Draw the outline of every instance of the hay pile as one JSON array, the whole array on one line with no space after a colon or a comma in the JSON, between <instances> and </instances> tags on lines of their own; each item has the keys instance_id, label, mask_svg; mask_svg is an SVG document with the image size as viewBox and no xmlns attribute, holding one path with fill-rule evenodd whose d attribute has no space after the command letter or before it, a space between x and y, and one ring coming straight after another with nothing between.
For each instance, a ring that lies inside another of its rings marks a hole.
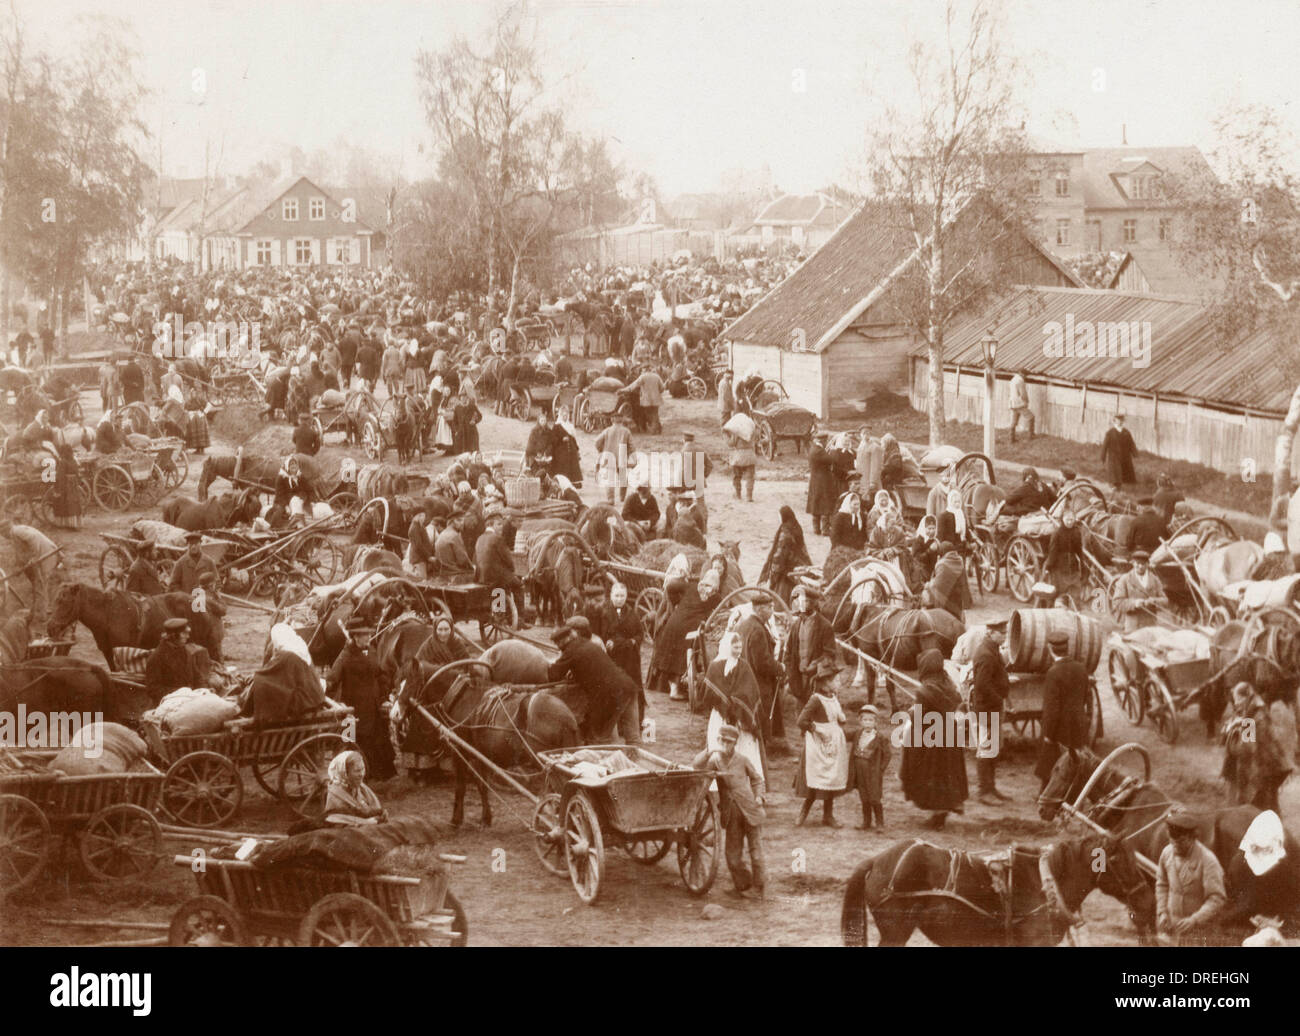
<instances>
[{"instance_id":1,"label":"hay pile","mask_svg":"<svg viewBox=\"0 0 1300 1036\"><path fill-rule=\"evenodd\" d=\"M634 567L649 569L661 572L666 571L673 557L683 553L689 560L693 577L698 577L707 563L708 553L698 548L666 539L655 539L642 544L630 563Z\"/></svg>"}]
</instances>

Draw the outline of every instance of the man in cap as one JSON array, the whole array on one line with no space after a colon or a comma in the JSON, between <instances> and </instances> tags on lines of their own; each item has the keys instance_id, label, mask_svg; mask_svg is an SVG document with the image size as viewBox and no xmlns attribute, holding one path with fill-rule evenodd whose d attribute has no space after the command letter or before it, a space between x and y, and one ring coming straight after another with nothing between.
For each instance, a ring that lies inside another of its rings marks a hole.
<instances>
[{"instance_id":1,"label":"man in cap","mask_svg":"<svg viewBox=\"0 0 1300 1036\"><path fill-rule=\"evenodd\" d=\"M812 517L813 532L817 535L829 535L831 518L836 510L839 495L838 491L834 459L827 448L828 433L819 431L813 437L813 445L808 456L809 471L806 510Z\"/></svg>"},{"instance_id":2,"label":"man in cap","mask_svg":"<svg viewBox=\"0 0 1300 1036\"><path fill-rule=\"evenodd\" d=\"M295 452L311 456L317 455L321 447L321 437L312 415L305 411L300 417L298 423L295 427L292 436Z\"/></svg>"},{"instance_id":3,"label":"man in cap","mask_svg":"<svg viewBox=\"0 0 1300 1036\"><path fill-rule=\"evenodd\" d=\"M552 475L551 464L555 451L556 439L550 416L546 410L541 410L536 423L530 431L526 445L524 462L526 470L539 470Z\"/></svg>"},{"instance_id":4,"label":"man in cap","mask_svg":"<svg viewBox=\"0 0 1300 1036\"><path fill-rule=\"evenodd\" d=\"M775 656L775 642L769 628L772 612L771 597L759 596L753 601L751 613L741 620L736 629L741 641L741 657L749 666L758 684L761 697L760 722L765 747L770 755L786 755L790 751L785 741L784 718L780 695L781 667Z\"/></svg>"},{"instance_id":5,"label":"man in cap","mask_svg":"<svg viewBox=\"0 0 1300 1036\"><path fill-rule=\"evenodd\" d=\"M639 428L655 435L661 434L662 430L659 415L664 387L662 379L654 368L648 368L639 374L637 378L623 390L630 395L636 393L634 407Z\"/></svg>"},{"instance_id":6,"label":"man in cap","mask_svg":"<svg viewBox=\"0 0 1300 1036\"><path fill-rule=\"evenodd\" d=\"M1204 945L1210 933L1210 927L1226 903L1226 894L1223 870L1215 856L1197 837L1198 820L1180 805L1175 805L1164 820L1170 840L1160 853L1156 878L1157 930L1173 938L1178 945Z\"/></svg>"},{"instance_id":7,"label":"man in cap","mask_svg":"<svg viewBox=\"0 0 1300 1036\"><path fill-rule=\"evenodd\" d=\"M0 519L0 535L9 541L16 563L10 574L11 579L19 575L27 576L31 588L30 627L44 631L48 612L48 599L50 584L58 569L60 546L36 529L28 525L16 524L7 519Z\"/></svg>"},{"instance_id":8,"label":"man in cap","mask_svg":"<svg viewBox=\"0 0 1300 1036\"><path fill-rule=\"evenodd\" d=\"M513 601L515 614L513 624L518 628L526 628L524 587L521 579L515 571L513 553L506 545L503 538L504 514L499 512L492 515L487 521L487 529L478 539L475 546L475 580L491 589L493 610L500 610L499 605L505 605L503 597L508 594Z\"/></svg>"},{"instance_id":9,"label":"man in cap","mask_svg":"<svg viewBox=\"0 0 1300 1036\"><path fill-rule=\"evenodd\" d=\"M1135 550L1131 556L1132 568L1116 579L1111 593L1116 610L1123 618L1125 633L1156 624L1157 610L1169 603L1161 580L1149 569L1149 554L1144 550Z\"/></svg>"},{"instance_id":10,"label":"man in cap","mask_svg":"<svg viewBox=\"0 0 1300 1036\"><path fill-rule=\"evenodd\" d=\"M701 499L707 486L707 477L712 473L713 467L711 459L707 452L697 444L694 433L686 432L683 436L683 444L681 454L682 487L687 490L693 490Z\"/></svg>"},{"instance_id":11,"label":"man in cap","mask_svg":"<svg viewBox=\"0 0 1300 1036\"><path fill-rule=\"evenodd\" d=\"M355 728L345 740L354 740L366 761L368 773L380 781L395 776L394 753L388 730L388 716L384 706L390 689L380 666L376 663L370 650L370 640L373 630L365 619L354 615L345 626L345 645L336 659L327 677L325 691L326 695L354 709Z\"/></svg>"},{"instance_id":12,"label":"man in cap","mask_svg":"<svg viewBox=\"0 0 1300 1036\"><path fill-rule=\"evenodd\" d=\"M1027 515L1044 508L1050 507L1055 500L1055 495L1042 481L1036 469L1030 467L1024 470L1020 485L1008 492L1001 514L1012 516Z\"/></svg>"},{"instance_id":13,"label":"man in cap","mask_svg":"<svg viewBox=\"0 0 1300 1036\"><path fill-rule=\"evenodd\" d=\"M765 896L766 876L761 838L761 826L765 818L765 783L762 775L750 759L736 751L740 730L726 723L718 731L719 749L706 749L697 755L692 763L694 768L708 770L716 773L722 823L725 833L725 857L732 878L735 895L742 897L752 888L761 899ZM748 845L750 866L746 866L743 854Z\"/></svg>"},{"instance_id":14,"label":"man in cap","mask_svg":"<svg viewBox=\"0 0 1300 1036\"><path fill-rule=\"evenodd\" d=\"M1040 725L1041 735L1040 750L1035 772L1041 783L1040 789L1046 785L1058 756L1064 751L1085 749L1088 744L1091 698L1087 667L1070 656L1069 635L1058 631L1049 635L1048 644L1052 662L1043 679L1043 695Z\"/></svg>"},{"instance_id":15,"label":"man in cap","mask_svg":"<svg viewBox=\"0 0 1300 1036\"><path fill-rule=\"evenodd\" d=\"M218 575L215 563L203 554L201 547L203 537L201 532L193 531L187 533L185 538L187 547L186 552L177 561L173 567L168 586L170 591L190 593L200 585L200 577L205 572L211 572L214 576Z\"/></svg>"},{"instance_id":16,"label":"man in cap","mask_svg":"<svg viewBox=\"0 0 1300 1036\"><path fill-rule=\"evenodd\" d=\"M474 576L474 565L467 551L461 532L461 518L455 518L450 521L437 533L434 545L434 550L440 575L453 580L462 580Z\"/></svg>"},{"instance_id":17,"label":"man in cap","mask_svg":"<svg viewBox=\"0 0 1300 1036\"><path fill-rule=\"evenodd\" d=\"M793 592L793 604L796 616L787 638L783 662L790 692L802 706L817 687L817 672L819 663L824 659L834 660L837 651L833 629L819 608L821 593L811 587L800 585Z\"/></svg>"},{"instance_id":18,"label":"man in cap","mask_svg":"<svg viewBox=\"0 0 1300 1036\"><path fill-rule=\"evenodd\" d=\"M701 550L707 550L707 541L696 505L696 493L692 490L688 490L680 497L686 506L677 510L672 523L672 539L676 542L695 547Z\"/></svg>"},{"instance_id":19,"label":"man in cap","mask_svg":"<svg viewBox=\"0 0 1300 1036\"><path fill-rule=\"evenodd\" d=\"M858 826L858 830L870 830L873 824L883 828L883 778L888 766L891 754L891 743L888 735L877 730L878 716L876 706L864 703L859 710L861 725L853 747L850 761L852 769L851 784L858 792L862 813L862 823Z\"/></svg>"},{"instance_id":20,"label":"man in cap","mask_svg":"<svg viewBox=\"0 0 1300 1036\"><path fill-rule=\"evenodd\" d=\"M987 805L996 805L1008 799L996 787L997 748L1001 745L998 729L1000 717L1009 689L1009 680L1005 661L1001 649L1007 625L1007 620L987 624L985 635L973 654L971 706L976 716L979 727L979 743L976 755L976 767L979 801Z\"/></svg>"},{"instance_id":21,"label":"man in cap","mask_svg":"<svg viewBox=\"0 0 1300 1036\"><path fill-rule=\"evenodd\" d=\"M638 720L639 689L629 676L613 661L602 647L591 640L589 623L582 616L574 616L552 634L552 639L560 649L560 657L548 667L547 681L573 680L586 698L588 704L581 731L584 743L601 743L609 740L615 728L626 744L640 743L640 728Z\"/></svg>"},{"instance_id":22,"label":"man in cap","mask_svg":"<svg viewBox=\"0 0 1300 1036\"><path fill-rule=\"evenodd\" d=\"M660 517L660 507L651 490L650 486L643 481L638 483L634 492L628 495L623 505L622 516L625 522L638 525L645 534L647 540L655 538L655 533Z\"/></svg>"},{"instance_id":23,"label":"man in cap","mask_svg":"<svg viewBox=\"0 0 1300 1036\"><path fill-rule=\"evenodd\" d=\"M223 662L224 616L227 612L227 606L223 603L216 571L206 570L199 575L199 587L191 596L191 637L206 629L205 643L210 644L212 660L219 664Z\"/></svg>"},{"instance_id":24,"label":"man in cap","mask_svg":"<svg viewBox=\"0 0 1300 1036\"><path fill-rule=\"evenodd\" d=\"M127 592L142 594L148 596L158 595L168 592L157 567L155 545L153 540L145 540L137 548L136 556L128 570L124 587Z\"/></svg>"},{"instance_id":25,"label":"man in cap","mask_svg":"<svg viewBox=\"0 0 1300 1036\"><path fill-rule=\"evenodd\" d=\"M205 649L189 643L189 623L185 618L176 617L165 620L160 641L147 658L144 673L145 690L155 700L181 687L207 687L210 674L210 657Z\"/></svg>"}]
</instances>

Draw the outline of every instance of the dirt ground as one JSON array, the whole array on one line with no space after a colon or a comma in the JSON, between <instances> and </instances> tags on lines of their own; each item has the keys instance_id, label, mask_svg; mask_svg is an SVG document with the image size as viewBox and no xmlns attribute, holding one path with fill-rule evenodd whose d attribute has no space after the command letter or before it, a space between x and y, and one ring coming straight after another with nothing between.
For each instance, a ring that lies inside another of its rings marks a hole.
<instances>
[{"instance_id":1,"label":"dirt ground","mask_svg":"<svg viewBox=\"0 0 1300 1036\"><path fill-rule=\"evenodd\" d=\"M1041 843L1060 836L1060 828L1040 822L1033 807L1032 745L1010 738L1005 744L998 782L1011 801L994 809L969 800L964 815L951 817L944 832L923 832L920 812L902 800L897 779L897 751L886 778L884 831L854 831L860 817L856 796L836 802L841 829L793 826L799 803L792 794L793 757L773 760L764 840L770 885L766 902L736 899L722 860L715 886L703 900L686 894L672 854L648 869L607 846L605 881L597 904L582 906L568 881L545 872L536 858L526 828L532 805L516 794L496 798L492 828L479 827L477 796L471 792L464 829L446 831L445 849L467 855L452 884L468 915L471 945L838 945L842 884L856 864L898 839L924 835L940 845L977 849ZM188 853L195 844L170 839L165 860L146 883L112 888L91 884L82 877L74 850L40 883L0 909L0 945L60 945L126 938L128 933L51 926L50 918L92 918L164 922L196 890L187 869L172 864L170 853ZM724 470L709 482L710 537L740 540L744 574L756 580L783 502L803 514L807 463L786 446L776 462L760 466L754 504L735 501ZM1105 658L1098 670L1106 729L1103 751L1125 740L1138 740L1151 750L1155 778L1169 793L1202 807L1219 804L1219 753L1191 714L1184 715L1181 740L1172 747L1161 742L1149 727L1133 729L1119 712L1105 684ZM651 694L648 715L656 720L655 752L686 761L703 746L705 721L663 695ZM682 430L694 431L720 467L725 456L711 401L669 403L663 414L668 436L635 442L646 449L677 444ZM71 578L97 584L102 531L123 531L138 514L110 516L96 510L77 533L62 534ZM375 787L391 813L450 818L453 789L450 780L421 788L402 778ZM228 616L225 648L231 662L245 668L260 660L267 630L267 615L235 607ZM1121 905L1096 893L1085 904L1083 942L1096 945L1133 944L1134 936ZM247 832L283 830L291 818L249 779L242 813L231 825ZM523 446L525 425L487 413L481 426L483 449ZM1005 614L1014 602L1002 595L979 603L973 619ZM85 629L81 629L74 655L101 662ZM1294 824L1300 814L1295 792L1283 789L1284 819ZM282 427L259 430L247 444L285 439ZM825 557L826 539L807 535L815 563ZM851 716L861 694L846 685L841 695ZM581 440L585 471L594 463L592 437ZM715 921L701 918L706 901L724 908ZM90 393L82 397L89 416L99 405ZM190 496L201 460L191 457ZM593 503L600 494L589 484L584 498ZM435 459L429 466L439 471L448 461Z\"/></svg>"}]
</instances>

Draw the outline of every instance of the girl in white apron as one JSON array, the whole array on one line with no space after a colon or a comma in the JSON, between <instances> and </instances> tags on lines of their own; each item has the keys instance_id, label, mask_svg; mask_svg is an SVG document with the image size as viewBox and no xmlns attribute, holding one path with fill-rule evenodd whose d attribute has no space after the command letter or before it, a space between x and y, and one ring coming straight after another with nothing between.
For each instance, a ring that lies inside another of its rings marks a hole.
<instances>
[{"instance_id":1,"label":"girl in white apron","mask_svg":"<svg viewBox=\"0 0 1300 1036\"><path fill-rule=\"evenodd\" d=\"M837 669L831 660L824 658L817 669L817 688L810 696L799 718L798 727L805 732L800 762L795 774L795 789L804 799L796 825L800 826L805 822L814 802L821 799L824 807L823 825L837 828L842 826L833 816L833 799L849 789L849 750L842 726L846 717L831 684Z\"/></svg>"}]
</instances>

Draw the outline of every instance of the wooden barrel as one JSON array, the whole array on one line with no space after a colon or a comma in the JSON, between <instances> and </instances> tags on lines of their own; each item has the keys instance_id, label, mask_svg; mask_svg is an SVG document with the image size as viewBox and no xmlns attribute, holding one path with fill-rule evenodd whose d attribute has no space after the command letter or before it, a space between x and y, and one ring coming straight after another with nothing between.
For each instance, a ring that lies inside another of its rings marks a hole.
<instances>
[{"instance_id":1,"label":"wooden barrel","mask_svg":"<svg viewBox=\"0 0 1300 1036\"><path fill-rule=\"evenodd\" d=\"M1063 632L1069 639L1068 657L1083 663L1089 672L1094 671L1100 661L1103 644L1102 625L1096 620L1080 613L1059 608L1019 609L1012 613L1008 628L1007 647L1011 662L1009 669L1014 672L1043 672L1052 662L1047 640L1052 633Z\"/></svg>"}]
</instances>

